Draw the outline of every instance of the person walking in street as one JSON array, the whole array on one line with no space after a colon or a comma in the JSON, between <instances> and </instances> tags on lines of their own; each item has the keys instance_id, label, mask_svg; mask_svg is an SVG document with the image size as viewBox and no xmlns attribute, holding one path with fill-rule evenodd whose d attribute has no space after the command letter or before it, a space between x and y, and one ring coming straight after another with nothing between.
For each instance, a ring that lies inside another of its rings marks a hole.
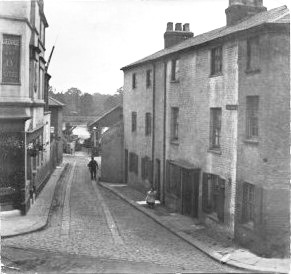
<instances>
[{"instance_id":1,"label":"person walking in street","mask_svg":"<svg viewBox=\"0 0 291 274\"><path fill-rule=\"evenodd\" d=\"M88 164L87 166L88 166L91 176L91 180L96 180L96 176L98 167L98 163L95 161L93 156L92 155L91 160Z\"/></svg>"}]
</instances>

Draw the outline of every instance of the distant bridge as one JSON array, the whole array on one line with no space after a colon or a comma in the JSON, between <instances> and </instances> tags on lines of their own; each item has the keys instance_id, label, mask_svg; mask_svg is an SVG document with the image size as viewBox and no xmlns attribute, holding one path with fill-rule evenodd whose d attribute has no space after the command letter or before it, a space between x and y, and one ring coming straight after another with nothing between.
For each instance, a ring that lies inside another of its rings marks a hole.
<instances>
[{"instance_id":1,"label":"distant bridge","mask_svg":"<svg viewBox=\"0 0 291 274\"><path fill-rule=\"evenodd\" d=\"M99 116L79 116L75 115L77 116L64 116L64 121L65 123L69 123L73 126L84 125L86 125L95 121L98 117Z\"/></svg>"}]
</instances>

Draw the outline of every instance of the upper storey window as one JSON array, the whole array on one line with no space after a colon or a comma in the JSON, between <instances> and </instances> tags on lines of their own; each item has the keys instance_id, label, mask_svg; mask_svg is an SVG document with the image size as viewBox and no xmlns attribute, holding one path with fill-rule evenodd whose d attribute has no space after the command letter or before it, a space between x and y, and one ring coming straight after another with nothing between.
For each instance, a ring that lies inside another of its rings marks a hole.
<instances>
[{"instance_id":1,"label":"upper storey window","mask_svg":"<svg viewBox=\"0 0 291 274\"><path fill-rule=\"evenodd\" d=\"M171 81L178 81L179 79L179 59L173 59L171 63Z\"/></svg>"},{"instance_id":2,"label":"upper storey window","mask_svg":"<svg viewBox=\"0 0 291 274\"><path fill-rule=\"evenodd\" d=\"M246 131L247 139L257 139L259 135L259 109L259 96L247 96L246 99L246 123L247 121L246 127Z\"/></svg>"},{"instance_id":3,"label":"upper storey window","mask_svg":"<svg viewBox=\"0 0 291 274\"><path fill-rule=\"evenodd\" d=\"M20 82L20 59L21 41L21 37L16 35L13 35L3 34L2 53L2 82L6 84L19 84Z\"/></svg>"},{"instance_id":4,"label":"upper storey window","mask_svg":"<svg viewBox=\"0 0 291 274\"><path fill-rule=\"evenodd\" d=\"M247 68L246 66L247 71L258 71L260 66L259 67L260 51L260 46L259 37L252 37L247 40Z\"/></svg>"},{"instance_id":5,"label":"upper storey window","mask_svg":"<svg viewBox=\"0 0 291 274\"><path fill-rule=\"evenodd\" d=\"M135 89L136 87L136 73L133 73L132 76L132 89Z\"/></svg>"},{"instance_id":6,"label":"upper storey window","mask_svg":"<svg viewBox=\"0 0 291 274\"><path fill-rule=\"evenodd\" d=\"M223 73L222 72L222 64L223 60L222 51L222 46L214 48L211 51L211 75L215 75Z\"/></svg>"},{"instance_id":7,"label":"upper storey window","mask_svg":"<svg viewBox=\"0 0 291 274\"><path fill-rule=\"evenodd\" d=\"M146 75L146 86L148 89L151 85L151 70L147 70Z\"/></svg>"}]
</instances>

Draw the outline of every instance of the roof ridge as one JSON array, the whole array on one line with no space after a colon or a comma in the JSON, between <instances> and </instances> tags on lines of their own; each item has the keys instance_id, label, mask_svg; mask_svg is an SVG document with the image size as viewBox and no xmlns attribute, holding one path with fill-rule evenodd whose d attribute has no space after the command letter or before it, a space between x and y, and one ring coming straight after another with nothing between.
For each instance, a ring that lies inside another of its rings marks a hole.
<instances>
[{"instance_id":1,"label":"roof ridge","mask_svg":"<svg viewBox=\"0 0 291 274\"><path fill-rule=\"evenodd\" d=\"M204 44L210 41L220 38L225 37L238 32L245 31L249 29L257 27L261 25L274 23L282 18L288 14L289 10L286 5L284 5L269 10L263 11L249 17L248 17L234 25L228 26L227 25L219 28L208 31L187 39L182 42L177 44L172 47L162 49L156 52L136 61L129 64L121 68L121 70L125 70L142 64L148 62L150 62L181 51ZM290 22L288 21L283 23L286 24Z\"/></svg>"},{"instance_id":2,"label":"roof ridge","mask_svg":"<svg viewBox=\"0 0 291 274\"><path fill-rule=\"evenodd\" d=\"M51 96L49 96L49 100L50 99L56 103L63 106L66 104L63 103Z\"/></svg>"}]
</instances>

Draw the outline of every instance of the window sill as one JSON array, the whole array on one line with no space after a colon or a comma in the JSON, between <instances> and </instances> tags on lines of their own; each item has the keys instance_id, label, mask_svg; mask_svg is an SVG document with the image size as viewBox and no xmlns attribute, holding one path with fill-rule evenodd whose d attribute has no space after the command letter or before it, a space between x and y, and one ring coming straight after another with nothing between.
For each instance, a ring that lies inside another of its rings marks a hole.
<instances>
[{"instance_id":1,"label":"window sill","mask_svg":"<svg viewBox=\"0 0 291 274\"><path fill-rule=\"evenodd\" d=\"M216 77L223 76L223 73L222 72L218 73L210 74L210 76L208 77L212 78Z\"/></svg>"},{"instance_id":2,"label":"window sill","mask_svg":"<svg viewBox=\"0 0 291 274\"><path fill-rule=\"evenodd\" d=\"M181 81L177 80L171 80L170 83L179 83Z\"/></svg>"},{"instance_id":3,"label":"window sill","mask_svg":"<svg viewBox=\"0 0 291 274\"><path fill-rule=\"evenodd\" d=\"M246 139L245 138L244 143L252 145L258 145L259 143L260 142L256 139Z\"/></svg>"},{"instance_id":4,"label":"window sill","mask_svg":"<svg viewBox=\"0 0 291 274\"><path fill-rule=\"evenodd\" d=\"M209 148L208 151L209 153L218 154L216 155L221 155L222 153L221 149L219 148Z\"/></svg>"},{"instance_id":5,"label":"window sill","mask_svg":"<svg viewBox=\"0 0 291 274\"><path fill-rule=\"evenodd\" d=\"M178 147L179 143L179 140L172 140L169 142L173 145L177 145Z\"/></svg>"},{"instance_id":6,"label":"window sill","mask_svg":"<svg viewBox=\"0 0 291 274\"><path fill-rule=\"evenodd\" d=\"M246 69L245 72L247 74L252 75L260 73L262 71L259 69L254 69L248 68L250 69Z\"/></svg>"},{"instance_id":7,"label":"window sill","mask_svg":"<svg viewBox=\"0 0 291 274\"><path fill-rule=\"evenodd\" d=\"M10 82L12 83L8 82L2 82L1 85L10 85L19 86L21 85L20 81L19 83L14 83Z\"/></svg>"}]
</instances>

